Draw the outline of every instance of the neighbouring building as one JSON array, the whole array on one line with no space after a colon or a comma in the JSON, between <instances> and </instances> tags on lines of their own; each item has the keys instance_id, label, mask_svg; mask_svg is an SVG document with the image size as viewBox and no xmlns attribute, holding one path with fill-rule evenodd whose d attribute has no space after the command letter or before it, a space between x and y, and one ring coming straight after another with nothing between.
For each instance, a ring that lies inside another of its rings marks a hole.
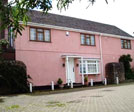
<instances>
[{"instance_id":1,"label":"neighbouring building","mask_svg":"<svg viewBox=\"0 0 134 112\"><path fill-rule=\"evenodd\" d=\"M57 82L58 78L61 78L66 85L71 82L76 83L84 83L84 76L87 75L90 81L91 77L95 82L102 82L105 77L105 64L112 62L118 62L119 57L124 54L130 54L134 60L134 39L132 36L120 29L115 26L76 18L64 16L53 14L48 13L47 15L42 15L42 13L38 11L29 11L29 15L31 18L26 27L24 31L22 31L22 36L18 35L17 39L15 41L15 50L16 54L15 59L22 61L26 64L28 74L31 76L33 85L36 86L43 86L50 85L52 81ZM134 62L131 62L132 66L134 66ZM19 23L22 24L22 22Z\"/></svg>"}]
</instances>

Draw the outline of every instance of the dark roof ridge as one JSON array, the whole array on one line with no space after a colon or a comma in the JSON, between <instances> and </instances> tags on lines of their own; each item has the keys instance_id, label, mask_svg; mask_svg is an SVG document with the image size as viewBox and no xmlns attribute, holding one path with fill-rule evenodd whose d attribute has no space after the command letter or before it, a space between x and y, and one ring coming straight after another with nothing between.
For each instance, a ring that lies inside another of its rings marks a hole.
<instances>
[{"instance_id":1,"label":"dark roof ridge","mask_svg":"<svg viewBox=\"0 0 134 112\"><path fill-rule=\"evenodd\" d=\"M52 13L48 13L43 15L43 11L34 10L30 10L28 13L28 14L31 18L31 20L29 22L37 23L42 24L54 25L55 26L66 27L71 28L84 30L89 31L101 33L115 35L127 37L134 37L121 29L114 25L107 24L93 21L85 19L84 19L73 17L62 15Z\"/></svg>"},{"instance_id":2,"label":"dark roof ridge","mask_svg":"<svg viewBox=\"0 0 134 112\"><path fill-rule=\"evenodd\" d=\"M75 17L63 15L52 13L45 13L47 14L51 14L57 16L65 17L69 18L76 19L84 21L93 22L99 24L111 26L116 27L116 26L111 24L99 22L86 19ZM36 10L32 10L30 11L35 11L40 13L41 11L43 14L43 11ZM118 27L117 26L117 28L118 28Z\"/></svg>"}]
</instances>

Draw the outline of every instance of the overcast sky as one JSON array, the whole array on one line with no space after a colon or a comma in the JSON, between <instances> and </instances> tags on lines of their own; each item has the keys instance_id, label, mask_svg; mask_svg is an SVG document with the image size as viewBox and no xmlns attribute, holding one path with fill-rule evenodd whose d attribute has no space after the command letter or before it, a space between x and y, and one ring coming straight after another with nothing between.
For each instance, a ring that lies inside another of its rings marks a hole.
<instances>
[{"instance_id":1,"label":"overcast sky","mask_svg":"<svg viewBox=\"0 0 134 112\"><path fill-rule=\"evenodd\" d=\"M71 16L73 17L85 19L99 22L109 24L114 25L120 28L125 31L134 36L133 31L134 33L134 0L108 0L108 2L110 3L106 4L105 0L96 0L95 4L93 6L89 4L88 0L74 0L76 1L72 3L74 4L70 4L69 8L66 11L62 10L62 12L58 11L56 7L56 2L52 3L55 5L52 6L54 6L51 12L52 13L54 13L62 15ZM88 4L90 6L87 8ZM55 0L54 0L52 1L57 1Z\"/></svg>"},{"instance_id":2,"label":"overcast sky","mask_svg":"<svg viewBox=\"0 0 134 112\"><path fill-rule=\"evenodd\" d=\"M64 10L63 9L61 13L58 9L57 11L56 2L58 0L53 0L53 7L52 11L49 11L49 12L62 15L70 16L74 17L79 18L90 20L103 23L114 25L120 28L125 31L134 36L133 31L134 33L134 0L108 0L108 4L106 4L105 0L96 0L96 1L93 6L89 4L88 0L74 0L73 4L70 4L69 8L66 11ZM10 1L12 0L8 0Z\"/></svg>"}]
</instances>

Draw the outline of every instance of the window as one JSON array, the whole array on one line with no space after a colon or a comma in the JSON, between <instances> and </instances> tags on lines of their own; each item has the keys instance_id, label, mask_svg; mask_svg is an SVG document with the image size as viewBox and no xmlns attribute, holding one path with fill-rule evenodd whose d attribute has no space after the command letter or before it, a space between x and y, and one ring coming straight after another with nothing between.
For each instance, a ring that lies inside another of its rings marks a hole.
<instances>
[{"instance_id":1,"label":"window","mask_svg":"<svg viewBox=\"0 0 134 112\"><path fill-rule=\"evenodd\" d=\"M95 36L94 35L82 34L81 35L81 45L95 46Z\"/></svg>"},{"instance_id":2,"label":"window","mask_svg":"<svg viewBox=\"0 0 134 112\"><path fill-rule=\"evenodd\" d=\"M99 74L99 61L98 60L84 59L83 60L83 73L86 74ZM80 67L79 65L80 69L80 73L82 73L82 64L80 59Z\"/></svg>"},{"instance_id":3,"label":"window","mask_svg":"<svg viewBox=\"0 0 134 112\"><path fill-rule=\"evenodd\" d=\"M45 30L44 33L45 37L45 41L50 42L50 31L49 30Z\"/></svg>"},{"instance_id":4,"label":"window","mask_svg":"<svg viewBox=\"0 0 134 112\"><path fill-rule=\"evenodd\" d=\"M13 28L11 27L8 28L9 35L8 36L9 46L12 48L14 48L14 35Z\"/></svg>"},{"instance_id":5,"label":"window","mask_svg":"<svg viewBox=\"0 0 134 112\"><path fill-rule=\"evenodd\" d=\"M43 29L37 29L36 33L37 31L37 40L39 41L43 41L44 39L43 40L44 36L43 33Z\"/></svg>"},{"instance_id":6,"label":"window","mask_svg":"<svg viewBox=\"0 0 134 112\"><path fill-rule=\"evenodd\" d=\"M36 40L36 29L35 28L31 28L30 31L30 40Z\"/></svg>"},{"instance_id":7,"label":"window","mask_svg":"<svg viewBox=\"0 0 134 112\"><path fill-rule=\"evenodd\" d=\"M121 48L127 49L131 49L131 41L129 40L121 39Z\"/></svg>"},{"instance_id":8,"label":"window","mask_svg":"<svg viewBox=\"0 0 134 112\"><path fill-rule=\"evenodd\" d=\"M50 30L46 29L38 28L30 28L30 40L39 41L50 42L51 41L50 36Z\"/></svg>"}]
</instances>

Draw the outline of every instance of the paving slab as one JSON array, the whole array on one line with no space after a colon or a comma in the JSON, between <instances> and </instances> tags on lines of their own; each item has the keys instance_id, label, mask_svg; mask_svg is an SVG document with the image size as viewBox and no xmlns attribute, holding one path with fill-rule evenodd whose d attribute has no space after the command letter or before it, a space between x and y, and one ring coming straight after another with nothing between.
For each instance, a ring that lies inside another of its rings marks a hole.
<instances>
[{"instance_id":1,"label":"paving slab","mask_svg":"<svg viewBox=\"0 0 134 112\"><path fill-rule=\"evenodd\" d=\"M99 88L97 89L80 91L55 94L49 94L45 95L37 94L28 94L9 96L1 96L0 99L0 112L134 112L134 84L130 84L130 85L119 86L104 88Z\"/></svg>"}]
</instances>

